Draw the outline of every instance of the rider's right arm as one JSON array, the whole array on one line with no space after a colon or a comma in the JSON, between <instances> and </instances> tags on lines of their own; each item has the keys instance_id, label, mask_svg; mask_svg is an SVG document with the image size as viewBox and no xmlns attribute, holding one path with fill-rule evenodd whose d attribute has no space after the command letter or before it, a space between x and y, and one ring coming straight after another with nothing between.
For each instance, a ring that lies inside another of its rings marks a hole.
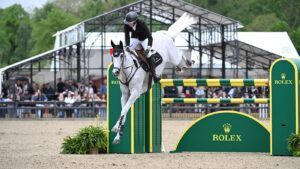
<instances>
[{"instance_id":1,"label":"rider's right arm","mask_svg":"<svg viewBox=\"0 0 300 169\"><path fill-rule=\"evenodd\" d=\"M130 44L130 37L129 33L130 31L130 27L129 26L125 24L124 26L125 38L125 42L126 46L129 46Z\"/></svg>"}]
</instances>

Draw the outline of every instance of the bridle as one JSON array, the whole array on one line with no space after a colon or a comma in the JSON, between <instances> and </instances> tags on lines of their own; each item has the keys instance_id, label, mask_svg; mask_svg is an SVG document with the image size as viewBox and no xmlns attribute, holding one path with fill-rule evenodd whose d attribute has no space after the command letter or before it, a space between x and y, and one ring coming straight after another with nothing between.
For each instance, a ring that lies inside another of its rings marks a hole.
<instances>
[{"instance_id":1,"label":"bridle","mask_svg":"<svg viewBox=\"0 0 300 169\"><path fill-rule=\"evenodd\" d=\"M125 77L125 82L123 81L118 77L119 82L124 85L129 86L129 84L139 68L141 67L138 63L134 58L133 56L132 58L132 53L133 55L135 54L131 51L129 56L130 56L133 61L133 64L126 67L125 68L124 64L126 61L126 54L124 53L124 49L122 52L120 52L118 56L112 56L115 57L121 57L122 61L121 59L121 66L119 67L115 67L114 65L113 69L116 69L120 72L118 73L123 73ZM126 74L124 70L128 70L126 69L130 69L130 73L128 74ZM121 71L122 70L124 71Z\"/></svg>"}]
</instances>

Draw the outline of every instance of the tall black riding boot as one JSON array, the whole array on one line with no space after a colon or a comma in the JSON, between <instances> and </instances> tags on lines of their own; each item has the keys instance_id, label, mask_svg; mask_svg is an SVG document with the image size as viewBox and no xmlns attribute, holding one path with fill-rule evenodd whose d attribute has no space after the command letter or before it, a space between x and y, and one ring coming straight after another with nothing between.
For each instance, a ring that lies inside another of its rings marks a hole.
<instances>
[{"instance_id":1,"label":"tall black riding boot","mask_svg":"<svg viewBox=\"0 0 300 169\"><path fill-rule=\"evenodd\" d=\"M150 70L152 74L154 82L156 83L160 81L160 76L159 78L156 74L155 65L155 60L154 56L151 56L150 59L150 64L149 62L150 66Z\"/></svg>"}]
</instances>

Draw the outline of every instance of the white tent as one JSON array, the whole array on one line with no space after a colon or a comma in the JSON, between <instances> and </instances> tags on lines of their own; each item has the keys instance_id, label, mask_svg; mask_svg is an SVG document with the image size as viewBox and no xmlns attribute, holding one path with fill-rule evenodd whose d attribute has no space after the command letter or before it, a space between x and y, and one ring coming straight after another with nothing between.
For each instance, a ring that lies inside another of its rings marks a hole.
<instances>
[{"instance_id":1,"label":"white tent","mask_svg":"<svg viewBox=\"0 0 300 169\"><path fill-rule=\"evenodd\" d=\"M298 58L299 56L287 32L238 32L238 40L269 52L283 57L290 58Z\"/></svg>"}]
</instances>

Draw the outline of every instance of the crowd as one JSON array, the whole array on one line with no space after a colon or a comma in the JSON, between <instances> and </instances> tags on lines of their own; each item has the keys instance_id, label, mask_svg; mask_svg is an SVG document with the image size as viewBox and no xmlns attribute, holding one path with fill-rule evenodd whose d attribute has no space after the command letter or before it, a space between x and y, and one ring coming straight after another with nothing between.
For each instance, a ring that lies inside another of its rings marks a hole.
<instances>
[{"instance_id":1,"label":"crowd","mask_svg":"<svg viewBox=\"0 0 300 169\"><path fill-rule=\"evenodd\" d=\"M54 107L53 103L57 103L56 105L58 108L58 114L53 109L49 110L54 116L61 117L80 117L88 115L94 116L98 113L101 114L105 114L106 108L106 94L107 83L105 79L102 84L98 88L92 80L87 84L80 82L76 82L76 84L73 80L69 80L63 81L60 77L56 85L56 90L54 90L54 87L48 83L41 85L35 82L31 83L27 81L17 80L11 85L6 86L8 87L3 87L1 96L0 101L1 102L0 117L4 117L5 114L7 114L11 117L21 117L25 113L30 113L34 112L36 117L41 118L44 114L46 105L49 108ZM15 106L12 102L19 102L17 106L17 111L13 110L12 107ZM98 112L89 112L92 110L87 107L92 107ZM28 107L36 107L32 109L28 109ZM33 105L30 102L37 103ZM10 104L7 102L11 102Z\"/></svg>"},{"instance_id":2,"label":"crowd","mask_svg":"<svg viewBox=\"0 0 300 169\"><path fill-rule=\"evenodd\" d=\"M52 115L56 117L78 117L95 116L98 114L102 116L106 116L106 101L107 83L106 78L101 85L96 85L95 82L91 81L87 84L80 82L75 82L72 80L63 81L60 77L58 78L55 91L54 87L48 83L41 85L35 82L31 84L27 81L18 80L7 87L3 87L0 99L0 118L5 116L6 113L9 117L21 117L25 114L35 114L36 118L41 118L47 109L44 109L47 107ZM163 97L166 98L268 98L269 88L267 87L202 87L190 87L175 86L171 87L165 87L163 91ZM207 113L225 109L229 107L237 106L238 105L222 104L184 104L176 103L171 106L167 104L163 105L163 107L167 112L186 113ZM259 104L240 104L236 110L247 113L254 112L258 112ZM57 111L54 111L54 104L50 101L54 101ZM17 111L12 108L17 106ZM15 101L19 104L15 105ZM27 103L35 103L33 105Z\"/></svg>"},{"instance_id":3,"label":"crowd","mask_svg":"<svg viewBox=\"0 0 300 169\"><path fill-rule=\"evenodd\" d=\"M267 87L205 87L201 86L197 87L182 87L172 86L170 87L165 87L163 91L163 97L166 98L254 98L252 99L259 98L268 98L269 88ZM259 111L259 104L246 104L234 105L226 103L218 104L184 104L176 103L172 110L172 108L168 108L167 112L168 111L190 113L205 113L214 112L220 110L228 109L228 107L235 107L234 109L241 112L250 113L250 112L254 113ZM174 107L177 107L176 110Z\"/></svg>"}]
</instances>

